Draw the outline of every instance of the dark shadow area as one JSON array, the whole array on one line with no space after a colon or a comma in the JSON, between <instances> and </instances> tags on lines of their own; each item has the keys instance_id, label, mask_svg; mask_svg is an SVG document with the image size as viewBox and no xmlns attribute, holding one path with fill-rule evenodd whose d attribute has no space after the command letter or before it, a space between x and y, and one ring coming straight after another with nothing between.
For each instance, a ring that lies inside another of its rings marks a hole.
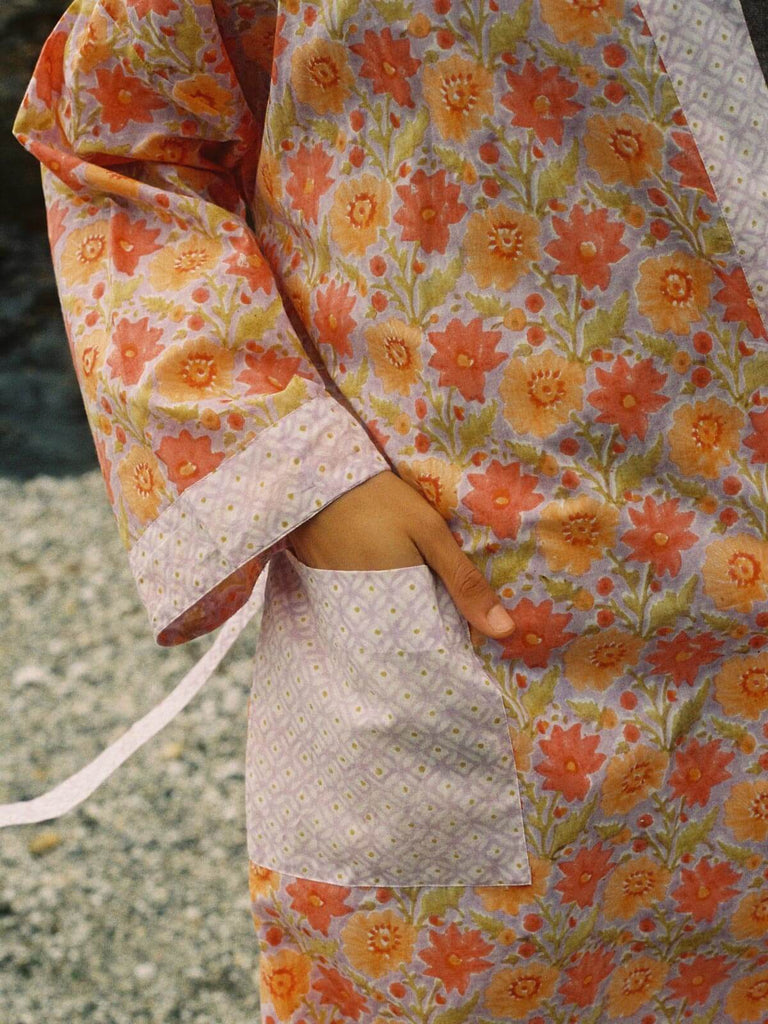
<instances>
[{"instance_id":1,"label":"dark shadow area","mask_svg":"<svg viewBox=\"0 0 768 1024\"><path fill-rule=\"evenodd\" d=\"M38 163L22 149L10 133L12 122L44 41L67 6L65 0L2 0L0 7L0 31L4 44L3 74L0 78L0 165L5 168L3 188L0 192L0 476L26 479L43 473L58 476L77 474L96 468L97 462L64 331L49 252ZM768 74L768 0L741 0L763 71Z\"/></svg>"}]
</instances>

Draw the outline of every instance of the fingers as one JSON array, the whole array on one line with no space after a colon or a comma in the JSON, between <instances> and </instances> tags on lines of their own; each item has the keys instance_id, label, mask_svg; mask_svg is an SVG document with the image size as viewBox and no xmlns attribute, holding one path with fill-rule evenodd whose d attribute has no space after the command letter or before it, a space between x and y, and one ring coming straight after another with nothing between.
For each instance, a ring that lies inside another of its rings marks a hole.
<instances>
[{"instance_id":1,"label":"fingers","mask_svg":"<svg viewBox=\"0 0 768 1024\"><path fill-rule=\"evenodd\" d=\"M412 528L411 537L427 563L441 578L457 607L469 624L481 633L496 639L511 635L515 628L514 622L503 607L498 596L480 571L461 550L442 517L436 514L434 518L430 516Z\"/></svg>"}]
</instances>

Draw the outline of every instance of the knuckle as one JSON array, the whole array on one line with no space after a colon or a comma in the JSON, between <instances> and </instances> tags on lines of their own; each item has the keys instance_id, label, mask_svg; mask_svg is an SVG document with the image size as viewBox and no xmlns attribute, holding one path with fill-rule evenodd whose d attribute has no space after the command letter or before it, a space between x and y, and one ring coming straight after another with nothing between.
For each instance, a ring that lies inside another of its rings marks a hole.
<instances>
[{"instance_id":1,"label":"knuckle","mask_svg":"<svg viewBox=\"0 0 768 1024\"><path fill-rule=\"evenodd\" d=\"M456 590L469 600L484 598L489 588L486 579L478 569L467 560L463 558L458 561L453 572L453 582Z\"/></svg>"}]
</instances>

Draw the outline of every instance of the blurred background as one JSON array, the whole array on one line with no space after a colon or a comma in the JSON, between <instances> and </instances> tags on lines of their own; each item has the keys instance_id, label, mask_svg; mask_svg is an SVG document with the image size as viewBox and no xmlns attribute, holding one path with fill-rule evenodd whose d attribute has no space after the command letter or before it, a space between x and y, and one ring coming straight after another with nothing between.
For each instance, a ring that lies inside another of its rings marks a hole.
<instances>
[{"instance_id":1,"label":"blurred background","mask_svg":"<svg viewBox=\"0 0 768 1024\"><path fill-rule=\"evenodd\" d=\"M249 911L244 806L245 714L255 627L250 628L194 703L77 810L49 824L0 831L0 1001L2 1024L80 1024L244 1024L258 1021L257 946ZM3 75L0 79L0 165L6 169L0 196L0 510L0 656L0 802L30 798L77 770L163 697L210 643L208 639L167 651L154 645L107 502L64 333L50 261L38 165L13 138L9 131L43 42L66 7L64 0L2 0ZM763 72L768 71L768 1L742 0Z\"/></svg>"}]
</instances>

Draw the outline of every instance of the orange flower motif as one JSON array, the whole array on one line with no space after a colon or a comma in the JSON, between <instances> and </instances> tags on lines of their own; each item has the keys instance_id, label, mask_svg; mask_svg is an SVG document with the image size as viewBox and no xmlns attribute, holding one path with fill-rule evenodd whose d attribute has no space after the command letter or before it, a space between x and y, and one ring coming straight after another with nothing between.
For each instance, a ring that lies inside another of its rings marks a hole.
<instances>
[{"instance_id":1,"label":"orange flower motif","mask_svg":"<svg viewBox=\"0 0 768 1024\"><path fill-rule=\"evenodd\" d=\"M264 143L260 151L256 180L259 194L266 204L275 210L278 206L283 194L283 184L280 164L275 154Z\"/></svg>"},{"instance_id":2,"label":"orange flower motif","mask_svg":"<svg viewBox=\"0 0 768 1024\"><path fill-rule=\"evenodd\" d=\"M582 494L574 498L550 503L541 511L534 531L538 547L545 559L549 569L555 572L565 571L577 577L587 574L593 563L603 558L607 549L611 549L615 545L619 513L615 507L599 501L590 495Z\"/></svg>"},{"instance_id":3,"label":"orange flower motif","mask_svg":"<svg viewBox=\"0 0 768 1024\"><path fill-rule=\"evenodd\" d=\"M388 226L390 219L391 186L386 180L366 172L355 179L341 181L336 189L329 216L332 237L343 253L363 256L367 248L376 242L379 228Z\"/></svg>"},{"instance_id":4,"label":"orange flower motif","mask_svg":"<svg viewBox=\"0 0 768 1024\"><path fill-rule=\"evenodd\" d=\"M117 468L117 473L121 483L123 496L130 510L142 524L149 522L156 518L163 493L164 484L159 465L152 451L144 446L134 445L120 462Z\"/></svg>"},{"instance_id":5,"label":"orange flower motif","mask_svg":"<svg viewBox=\"0 0 768 1024\"><path fill-rule=\"evenodd\" d=\"M283 949L273 955L266 952L261 954L259 968L260 999L263 1006L271 1005L279 1021L288 1021L300 1006L305 995L309 992L310 986L309 980L312 962L308 956L292 949Z\"/></svg>"},{"instance_id":6,"label":"orange flower motif","mask_svg":"<svg viewBox=\"0 0 768 1024\"><path fill-rule=\"evenodd\" d=\"M565 969L564 974L568 980L559 987L559 994L569 1003L583 1008L595 1005L600 984L612 973L614 962L614 953L603 948L583 953L576 963Z\"/></svg>"},{"instance_id":7,"label":"orange flower motif","mask_svg":"<svg viewBox=\"0 0 768 1024\"><path fill-rule=\"evenodd\" d=\"M465 401L484 401L485 374L499 365L507 358L507 353L495 351L502 336L502 331L483 331L483 318L478 316L465 325L457 317L448 322L444 331L433 331L428 334L428 340L437 350L429 360L428 365L440 371L438 383L442 387L457 387Z\"/></svg>"},{"instance_id":8,"label":"orange flower motif","mask_svg":"<svg viewBox=\"0 0 768 1024\"><path fill-rule=\"evenodd\" d=\"M435 458L429 458L406 463L402 463L396 468L404 480L419 490L422 494L445 519L449 519L455 512L458 504L457 489L461 474L459 467Z\"/></svg>"},{"instance_id":9,"label":"orange flower motif","mask_svg":"<svg viewBox=\"0 0 768 1024\"><path fill-rule=\"evenodd\" d=\"M392 910L388 909L381 911L354 913L341 932L341 939L345 954L354 968L358 969L370 978L378 979L401 964L410 962L417 933L413 925Z\"/></svg>"},{"instance_id":10,"label":"orange flower motif","mask_svg":"<svg viewBox=\"0 0 768 1024\"><path fill-rule=\"evenodd\" d=\"M662 502L657 502L647 494L643 503L642 510L630 507L628 512L635 528L624 532L619 539L633 550L626 560L635 560L651 564L657 577L667 573L672 577L678 576L682 566L681 551L688 550L698 542L700 536L686 528L695 520L695 511L678 511L680 499L676 497Z\"/></svg>"},{"instance_id":11,"label":"orange flower motif","mask_svg":"<svg viewBox=\"0 0 768 1024\"><path fill-rule=\"evenodd\" d=\"M654 649L645 656L659 674L670 674L676 686L685 684L693 686L702 667L716 661L719 656L723 641L716 639L712 633L703 633L692 637L684 630L669 640L659 639Z\"/></svg>"},{"instance_id":12,"label":"orange flower motif","mask_svg":"<svg viewBox=\"0 0 768 1024\"><path fill-rule=\"evenodd\" d=\"M232 387L232 375L234 367L234 352L202 339L190 339L182 344L168 349L156 364L155 373L159 394L173 402L193 402L225 394Z\"/></svg>"},{"instance_id":13,"label":"orange flower motif","mask_svg":"<svg viewBox=\"0 0 768 1024\"><path fill-rule=\"evenodd\" d=\"M176 245L167 245L155 256L149 268L150 280L153 288L163 292L169 291L177 293L183 289L191 282L197 281L220 265L222 250L221 243L209 237L190 233L184 241Z\"/></svg>"},{"instance_id":14,"label":"orange flower motif","mask_svg":"<svg viewBox=\"0 0 768 1024\"><path fill-rule=\"evenodd\" d=\"M339 355L353 356L353 350L349 342L349 335L358 322L350 314L356 303L356 294L349 294L350 282L345 280L341 285L335 280L330 282L325 290L317 292L317 311L314 316L313 321L317 331L317 342L323 344L330 344Z\"/></svg>"},{"instance_id":15,"label":"orange flower motif","mask_svg":"<svg viewBox=\"0 0 768 1024\"><path fill-rule=\"evenodd\" d=\"M100 120L108 125L111 132L119 132L131 122L151 123L153 119L153 111L166 107L166 101L145 85L139 78L126 74L121 64L117 63L112 70L102 67L96 68L97 88L84 90L93 95L101 107Z\"/></svg>"},{"instance_id":16,"label":"orange flower motif","mask_svg":"<svg viewBox=\"0 0 768 1024\"><path fill-rule=\"evenodd\" d=\"M35 71L34 81L37 98L47 108L52 108L54 99L59 99L64 85L64 72L63 59L68 35L67 31L54 31L47 39L40 53Z\"/></svg>"},{"instance_id":17,"label":"orange flower motif","mask_svg":"<svg viewBox=\"0 0 768 1024\"><path fill-rule=\"evenodd\" d=\"M730 925L732 934L737 938L760 938L768 933L768 890L749 892L745 895L732 915Z\"/></svg>"},{"instance_id":18,"label":"orange flower motif","mask_svg":"<svg viewBox=\"0 0 768 1024\"><path fill-rule=\"evenodd\" d=\"M714 986L719 984L730 975L730 966L724 956L720 955L712 957L697 955L694 960L678 965L678 974L666 984L675 998L686 1000L693 1005L702 1005L709 999L711 990Z\"/></svg>"},{"instance_id":19,"label":"orange flower motif","mask_svg":"<svg viewBox=\"0 0 768 1024\"><path fill-rule=\"evenodd\" d=\"M431 118L441 136L447 140L465 143L470 133L480 129L483 115L490 115L493 111L493 76L483 65L471 62L455 54L445 60L426 65L423 70L423 87Z\"/></svg>"},{"instance_id":20,"label":"orange flower motif","mask_svg":"<svg viewBox=\"0 0 768 1024\"><path fill-rule=\"evenodd\" d=\"M580 848L573 859L558 862L558 867L564 876L553 888L560 892L564 903L575 903L582 908L593 905L598 884L610 872L611 850L603 848L602 840L593 846Z\"/></svg>"},{"instance_id":21,"label":"orange flower motif","mask_svg":"<svg viewBox=\"0 0 768 1024\"><path fill-rule=\"evenodd\" d=\"M551 436L564 424L569 422L571 413L583 408L583 388L587 374L581 364L558 355L549 349L539 354L522 359L516 358L510 359L504 370L499 392L504 403L503 416L516 432L542 438Z\"/></svg>"},{"instance_id":22,"label":"orange flower motif","mask_svg":"<svg viewBox=\"0 0 768 1024\"><path fill-rule=\"evenodd\" d=\"M768 653L728 659L721 667L715 678L715 698L722 706L728 716L738 716L755 721L759 720L768 709Z\"/></svg>"},{"instance_id":23,"label":"orange flower motif","mask_svg":"<svg viewBox=\"0 0 768 1024\"><path fill-rule=\"evenodd\" d=\"M247 369L238 374L237 381L248 385L246 395L261 394L275 394L286 389L302 363L298 357L281 356L276 346L263 352L260 346L255 346L259 351L253 354L249 352L245 358Z\"/></svg>"},{"instance_id":24,"label":"orange flower motif","mask_svg":"<svg viewBox=\"0 0 768 1024\"><path fill-rule=\"evenodd\" d=\"M609 919L629 920L642 910L648 909L665 898L672 873L648 856L640 856L625 862L614 869L607 882L603 895L605 916Z\"/></svg>"},{"instance_id":25,"label":"orange flower motif","mask_svg":"<svg viewBox=\"0 0 768 1024\"><path fill-rule=\"evenodd\" d=\"M745 419L742 411L712 395L706 402L699 401L681 406L674 411L673 424L667 436L670 448L670 457L684 475L691 476L700 475L708 479L717 479L724 468L730 464L737 455Z\"/></svg>"},{"instance_id":26,"label":"orange flower motif","mask_svg":"<svg viewBox=\"0 0 768 1024\"><path fill-rule=\"evenodd\" d=\"M298 878L286 886L286 891L291 897L290 907L306 917L311 927L327 936L332 916L343 916L354 909L344 902L351 892L349 888Z\"/></svg>"},{"instance_id":27,"label":"orange flower motif","mask_svg":"<svg viewBox=\"0 0 768 1024\"><path fill-rule=\"evenodd\" d=\"M657 371L649 357L631 365L622 354L614 360L610 371L599 367L594 371L600 387L589 393L587 399L590 404L601 411L595 421L618 425L625 441L633 435L645 441L650 415L670 401L668 397L658 393L667 380L667 375Z\"/></svg>"},{"instance_id":28,"label":"orange flower motif","mask_svg":"<svg viewBox=\"0 0 768 1024\"><path fill-rule=\"evenodd\" d=\"M540 478L523 472L520 463L503 464L494 458L482 474L471 473L466 477L473 489L463 499L463 504L471 510L473 523L490 527L499 539L516 538L521 524L521 513L537 507L543 501L543 496L535 490Z\"/></svg>"},{"instance_id":29,"label":"orange flower motif","mask_svg":"<svg viewBox=\"0 0 768 1024\"><path fill-rule=\"evenodd\" d=\"M256 864L249 860L249 870L248 879L250 899L255 902L259 897L264 896L278 888L280 877L278 873L268 868Z\"/></svg>"},{"instance_id":30,"label":"orange flower motif","mask_svg":"<svg viewBox=\"0 0 768 1024\"><path fill-rule=\"evenodd\" d=\"M639 266L640 277L635 286L639 312L650 320L655 330L661 332L672 332L679 335L689 335L691 323L701 320L710 300L710 284L714 275L711 267L705 262L686 253L682 252L664 256L646 258Z\"/></svg>"},{"instance_id":31,"label":"orange flower motif","mask_svg":"<svg viewBox=\"0 0 768 1024\"><path fill-rule=\"evenodd\" d=\"M631 251L621 241L626 226L618 221L608 222L608 209L601 209L588 213L577 204L572 210L568 222L555 216L551 220L559 238L545 246L545 251L558 262L553 274L577 276L587 290L598 287L605 292L611 281L610 264L618 262Z\"/></svg>"},{"instance_id":32,"label":"orange flower motif","mask_svg":"<svg viewBox=\"0 0 768 1024\"><path fill-rule=\"evenodd\" d=\"M105 268L108 254L108 240L109 224L105 221L96 221L85 227L72 230L66 238L60 259L60 270L65 283L70 286L85 285L97 270Z\"/></svg>"},{"instance_id":33,"label":"orange flower motif","mask_svg":"<svg viewBox=\"0 0 768 1024\"><path fill-rule=\"evenodd\" d=\"M606 755L596 752L600 739L599 735L581 736L582 725L579 721L565 730L558 723L553 726L551 737L540 739L539 745L546 759L535 766L535 771L545 776L543 790L553 790L562 794L566 801L583 800L589 791L591 784L590 775L598 770L606 759Z\"/></svg>"},{"instance_id":34,"label":"orange flower motif","mask_svg":"<svg viewBox=\"0 0 768 1024\"><path fill-rule=\"evenodd\" d=\"M398 104L413 108L414 104L408 79L413 76L421 65L421 61L410 55L410 40L393 38L391 28L387 27L379 34L369 29L366 30L363 42L351 45L350 50L362 58L363 62L358 73L361 77L370 79L373 94L390 94Z\"/></svg>"},{"instance_id":35,"label":"orange flower motif","mask_svg":"<svg viewBox=\"0 0 768 1024\"><path fill-rule=\"evenodd\" d=\"M540 71L529 58L519 74L507 69L506 79L511 91L502 96L501 104L513 112L512 123L518 126L533 129L538 139L542 144L551 139L558 145L562 144L564 128L564 119L583 109L583 104L572 101L571 97L578 91L579 83L563 78L560 66L552 66Z\"/></svg>"},{"instance_id":36,"label":"orange flower motif","mask_svg":"<svg viewBox=\"0 0 768 1024\"><path fill-rule=\"evenodd\" d=\"M123 317L112 331L112 350L107 362L113 376L120 380L125 384L132 385L138 382L144 370L146 363L152 360L164 350L159 341L163 334L162 327L149 327L149 317L144 317L140 320L133 322Z\"/></svg>"},{"instance_id":37,"label":"orange flower motif","mask_svg":"<svg viewBox=\"0 0 768 1024\"><path fill-rule=\"evenodd\" d=\"M550 654L553 650L564 646L575 637L575 633L565 631L565 627L572 619L571 613L553 613L553 601L545 600L536 606L527 596L520 599L514 607L506 609L517 627L511 639L503 640L502 659L510 659L521 658L528 668L542 668L548 664ZM569 790L580 785L578 772L579 767L576 761L568 761L575 766L571 769L578 774L570 782ZM564 784L562 773L556 772Z\"/></svg>"},{"instance_id":38,"label":"orange flower motif","mask_svg":"<svg viewBox=\"0 0 768 1024\"><path fill-rule=\"evenodd\" d=\"M721 270L716 271L722 287L714 296L716 301L726 307L723 316L724 321L730 323L744 323L754 338L768 340L768 330L761 317L744 272L743 268L739 266L728 273Z\"/></svg>"},{"instance_id":39,"label":"orange flower motif","mask_svg":"<svg viewBox=\"0 0 768 1024\"><path fill-rule=\"evenodd\" d=\"M541 14L543 19L553 30L559 41L563 43L574 42L589 48L595 44L597 36L610 32L614 21L623 15L623 0L541 0Z\"/></svg>"},{"instance_id":40,"label":"orange flower motif","mask_svg":"<svg viewBox=\"0 0 768 1024\"><path fill-rule=\"evenodd\" d=\"M766 601L768 582L768 543L748 534L737 535L715 540L708 545L702 570L705 591L719 610L732 609L744 612L750 612L754 603Z\"/></svg>"},{"instance_id":41,"label":"orange flower motif","mask_svg":"<svg viewBox=\"0 0 768 1024\"><path fill-rule=\"evenodd\" d=\"M553 995L560 973L556 967L531 961L512 968L503 968L495 971L488 984L484 993L484 1004L493 1016L503 1018L508 1021L522 1020L533 1010L540 1006L542 1002Z\"/></svg>"},{"instance_id":42,"label":"orange flower motif","mask_svg":"<svg viewBox=\"0 0 768 1024\"><path fill-rule=\"evenodd\" d=\"M408 395L412 387L420 377L422 366L421 348L422 336L419 328L396 318L391 318L383 322L366 328L365 335L374 372L380 380L385 393L397 392L404 396Z\"/></svg>"},{"instance_id":43,"label":"orange flower motif","mask_svg":"<svg viewBox=\"0 0 768 1024\"><path fill-rule=\"evenodd\" d=\"M656 126L627 113L607 118L598 114L590 118L587 124L585 139L588 166L597 171L605 184L623 184L636 186L645 179L650 178L661 169L664 137Z\"/></svg>"},{"instance_id":44,"label":"orange flower motif","mask_svg":"<svg viewBox=\"0 0 768 1024\"><path fill-rule=\"evenodd\" d=\"M173 98L180 108L194 115L213 117L223 120L231 118L233 103L233 90L221 87L211 75L200 73L184 79L174 85L172 91Z\"/></svg>"},{"instance_id":45,"label":"orange flower motif","mask_svg":"<svg viewBox=\"0 0 768 1024\"><path fill-rule=\"evenodd\" d=\"M768 838L768 780L759 779L755 781L741 782L734 785L725 803L725 821L738 840L751 840L763 842Z\"/></svg>"},{"instance_id":46,"label":"orange flower motif","mask_svg":"<svg viewBox=\"0 0 768 1024\"><path fill-rule=\"evenodd\" d=\"M692 738L685 747L676 751L675 758L675 770L670 776L668 782L677 797L683 797L687 805L698 804L703 807L709 802L712 789L733 776L725 768L734 758L734 752L720 750L722 740L714 740L701 745L697 738Z\"/></svg>"},{"instance_id":47,"label":"orange flower motif","mask_svg":"<svg viewBox=\"0 0 768 1024\"><path fill-rule=\"evenodd\" d=\"M213 452L211 438L207 436L194 438L188 430L183 429L178 437L164 436L158 448L158 456L166 465L169 479L176 485L179 494L187 488L218 467L225 457L222 452Z\"/></svg>"},{"instance_id":48,"label":"orange flower motif","mask_svg":"<svg viewBox=\"0 0 768 1024\"><path fill-rule=\"evenodd\" d=\"M333 113L340 114L352 90L354 76L349 66L346 49L341 43L317 37L295 49L291 62L291 81L297 100L309 105L319 114Z\"/></svg>"},{"instance_id":49,"label":"orange flower motif","mask_svg":"<svg viewBox=\"0 0 768 1024\"><path fill-rule=\"evenodd\" d=\"M465 254L466 268L480 288L496 287L502 290L509 289L529 271L531 262L539 257L539 222L530 215L513 209L504 204L500 204L482 213L475 213L469 218L462 246Z\"/></svg>"},{"instance_id":50,"label":"orange flower motif","mask_svg":"<svg viewBox=\"0 0 768 1024\"><path fill-rule=\"evenodd\" d=\"M551 872L552 862L529 854L531 881L528 885L502 886L474 886L474 892L480 899L486 910L492 913L498 911L511 916L517 915L522 907L535 903L537 899L546 893L548 880Z\"/></svg>"},{"instance_id":51,"label":"orange flower motif","mask_svg":"<svg viewBox=\"0 0 768 1024\"><path fill-rule=\"evenodd\" d=\"M671 894L680 912L691 915L694 921L712 921L721 905L740 893L735 884L741 879L741 875L733 870L728 863L722 862L711 865L708 857L702 857L693 870L682 868L682 882Z\"/></svg>"},{"instance_id":52,"label":"orange flower motif","mask_svg":"<svg viewBox=\"0 0 768 1024\"><path fill-rule=\"evenodd\" d=\"M643 644L641 639L620 629L613 627L596 634L581 635L569 645L565 653L564 664L565 675L575 689L604 691L617 679L625 673L627 668L637 664Z\"/></svg>"},{"instance_id":53,"label":"orange flower motif","mask_svg":"<svg viewBox=\"0 0 768 1024\"><path fill-rule=\"evenodd\" d=\"M320 994L320 1004L336 1007L344 1020L358 1021L361 1014L369 1010L368 1004L358 988L349 978L345 978L337 969L320 964L318 968L320 978L312 983L312 989Z\"/></svg>"},{"instance_id":54,"label":"orange flower motif","mask_svg":"<svg viewBox=\"0 0 768 1024\"><path fill-rule=\"evenodd\" d=\"M727 995L725 1003L725 1011L728 1016L728 1020L738 1024L744 1024L763 1020L768 1011L768 969L764 969L754 973L738 979L730 989Z\"/></svg>"},{"instance_id":55,"label":"orange flower motif","mask_svg":"<svg viewBox=\"0 0 768 1024\"><path fill-rule=\"evenodd\" d=\"M322 143L317 143L311 150L302 143L294 156L288 158L286 162L291 174L284 189L291 197L291 208L301 211L306 219L316 224L318 219L319 201L336 179L327 173L333 165L333 157L327 153Z\"/></svg>"},{"instance_id":56,"label":"orange flower motif","mask_svg":"<svg viewBox=\"0 0 768 1024\"><path fill-rule=\"evenodd\" d=\"M418 241L421 249L428 253L434 252L445 253L450 237L450 225L459 222L467 211L467 206L459 201L460 185L446 183L445 169L428 175L421 168L412 175L409 184L396 187L402 204L392 219L402 226L401 241Z\"/></svg>"},{"instance_id":57,"label":"orange flower motif","mask_svg":"<svg viewBox=\"0 0 768 1024\"><path fill-rule=\"evenodd\" d=\"M668 965L649 956L641 955L618 967L614 970L606 990L607 1000L605 1005L610 1018L632 1016L660 990L669 971Z\"/></svg>"},{"instance_id":58,"label":"orange flower motif","mask_svg":"<svg viewBox=\"0 0 768 1024\"><path fill-rule=\"evenodd\" d=\"M615 755L608 764L603 789L601 807L605 814L627 813L654 791L660 789L669 759L666 752L653 749L644 745L638 745L625 754Z\"/></svg>"},{"instance_id":59,"label":"orange flower motif","mask_svg":"<svg viewBox=\"0 0 768 1024\"><path fill-rule=\"evenodd\" d=\"M768 463L768 408L761 411L750 411L749 416L751 426L754 432L749 434L744 440L744 446L753 450L749 463Z\"/></svg>"},{"instance_id":60,"label":"orange flower motif","mask_svg":"<svg viewBox=\"0 0 768 1024\"><path fill-rule=\"evenodd\" d=\"M162 246L157 244L157 239L161 232L159 228L148 229L146 220L133 220L121 210L112 217L109 224L110 251L114 265L118 271L130 275L134 273L141 257L158 251Z\"/></svg>"},{"instance_id":61,"label":"orange flower motif","mask_svg":"<svg viewBox=\"0 0 768 1024\"><path fill-rule=\"evenodd\" d=\"M78 378L85 395L93 401L96 399L96 394L98 381L108 343L107 335L104 330L97 330L79 338L75 344L75 356L74 363Z\"/></svg>"},{"instance_id":62,"label":"orange flower motif","mask_svg":"<svg viewBox=\"0 0 768 1024\"><path fill-rule=\"evenodd\" d=\"M493 952L494 946L484 940L480 931L476 929L460 931L454 922L444 932L430 930L430 946L417 954L429 966L421 971L423 975L440 979L447 991L456 990L461 996L465 993L473 974L485 971L494 966L494 961L482 958Z\"/></svg>"}]
</instances>

